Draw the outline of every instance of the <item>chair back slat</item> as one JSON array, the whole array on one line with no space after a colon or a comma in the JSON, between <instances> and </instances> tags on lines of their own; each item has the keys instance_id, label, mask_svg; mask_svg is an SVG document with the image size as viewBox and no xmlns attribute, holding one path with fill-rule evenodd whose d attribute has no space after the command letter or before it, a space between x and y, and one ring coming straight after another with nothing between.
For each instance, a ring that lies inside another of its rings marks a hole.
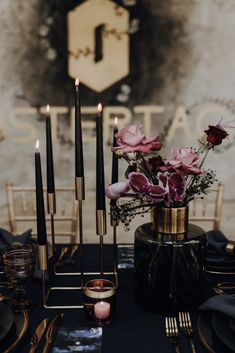
<instances>
[{"instance_id":1,"label":"chair back slat","mask_svg":"<svg viewBox=\"0 0 235 353\"><path fill-rule=\"evenodd\" d=\"M190 204L190 210L189 217L190 221L195 222L201 222L205 223L206 222L210 223L210 227L208 224L208 230L211 229L218 230L221 224L222 210L223 195L224 189L224 183L218 182L216 186L209 188L207 194L201 199L197 199L193 200Z\"/></svg>"},{"instance_id":2,"label":"chair back slat","mask_svg":"<svg viewBox=\"0 0 235 353\"><path fill-rule=\"evenodd\" d=\"M19 187L9 183L6 186L6 190L10 229L13 234L18 234L27 228L32 228L32 234L36 236L36 196L35 187ZM65 186L66 187L58 187L56 191L56 214L54 215L55 233L56 237L59 236L69 237L71 242L75 242L76 240L78 219L78 203L75 199L75 195L74 188ZM50 237L51 232L50 223L50 217L47 213L47 190L44 188L44 202L46 217L47 233Z\"/></svg>"}]
</instances>

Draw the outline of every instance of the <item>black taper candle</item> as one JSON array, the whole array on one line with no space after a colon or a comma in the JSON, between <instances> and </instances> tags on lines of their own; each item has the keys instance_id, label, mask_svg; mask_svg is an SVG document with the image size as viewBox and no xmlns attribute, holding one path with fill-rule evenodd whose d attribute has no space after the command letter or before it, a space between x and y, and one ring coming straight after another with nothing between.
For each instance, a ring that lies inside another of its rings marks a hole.
<instances>
[{"instance_id":1,"label":"black taper candle","mask_svg":"<svg viewBox=\"0 0 235 353\"><path fill-rule=\"evenodd\" d=\"M99 210L105 210L105 189L104 168L103 146L103 128L102 105L99 103L98 105L96 123L96 209Z\"/></svg>"},{"instance_id":2,"label":"black taper candle","mask_svg":"<svg viewBox=\"0 0 235 353\"><path fill-rule=\"evenodd\" d=\"M47 235L46 231L45 212L44 206L43 185L42 178L41 165L41 161L39 149L39 140L37 140L35 147L35 173L36 195L36 202L37 224L37 235L38 245L47 245Z\"/></svg>"},{"instance_id":3,"label":"black taper candle","mask_svg":"<svg viewBox=\"0 0 235 353\"><path fill-rule=\"evenodd\" d=\"M112 168L111 183L117 183L118 181L118 158L115 152L113 152L112 159ZM115 135L118 131L117 124L117 118L115 118L115 126L113 132L113 147L116 147L117 145L117 143Z\"/></svg>"},{"instance_id":4,"label":"black taper candle","mask_svg":"<svg viewBox=\"0 0 235 353\"><path fill-rule=\"evenodd\" d=\"M83 177L84 175L84 169L83 154L82 133L81 118L81 114L80 97L79 82L78 77L75 82L75 171L76 177Z\"/></svg>"},{"instance_id":5,"label":"black taper candle","mask_svg":"<svg viewBox=\"0 0 235 353\"><path fill-rule=\"evenodd\" d=\"M47 105L46 122L46 153L47 173L47 192L50 193L55 193L54 171L53 154L52 141L51 126L50 109L49 105Z\"/></svg>"}]
</instances>

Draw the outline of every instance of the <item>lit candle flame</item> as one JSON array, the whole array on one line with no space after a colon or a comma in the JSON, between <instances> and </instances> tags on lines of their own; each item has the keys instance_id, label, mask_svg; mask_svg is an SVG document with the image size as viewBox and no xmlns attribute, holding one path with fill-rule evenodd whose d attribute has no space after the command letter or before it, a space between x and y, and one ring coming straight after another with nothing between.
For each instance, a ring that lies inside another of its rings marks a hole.
<instances>
[{"instance_id":1,"label":"lit candle flame","mask_svg":"<svg viewBox=\"0 0 235 353\"><path fill-rule=\"evenodd\" d=\"M35 148L35 152L39 152L39 140L36 140Z\"/></svg>"},{"instance_id":2,"label":"lit candle flame","mask_svg":"<svg viewBox=\"0 0 235 353\"><path fill-rule=\"evenodd\" d=\"M102 111L102 104L100 102L97 107L97 111L100 112Z\"/></svg>"},{"instance_id":3,"label":"lit candle flame","mask_svg":"<svg viewBox=\"0 0 235 353\"><path fill-rule=\"evenodd\" d=\"M114 120L114 125L117 126L118 124L118 117L115 117Z\"/></svg>"},{"instance_id":4,"label":"lit candle flame","mask_svg":"<svg viewBox=\"0 0 235 353\"><path fill-rule=\"evenodd\" d=\"M75 86L79 86L79 78L77 77L75 81Z\"/></svg>"},{"instance_id":5,"label":"lit candle flame","mask_svg":"<svg viewBox=\"0 0 235 353\"><path fill-rule=\"evenodd\" d=\"M48 103L46 107L46 111L49 115L50 111L50 105Z\"/></svg>"}]
</instances>

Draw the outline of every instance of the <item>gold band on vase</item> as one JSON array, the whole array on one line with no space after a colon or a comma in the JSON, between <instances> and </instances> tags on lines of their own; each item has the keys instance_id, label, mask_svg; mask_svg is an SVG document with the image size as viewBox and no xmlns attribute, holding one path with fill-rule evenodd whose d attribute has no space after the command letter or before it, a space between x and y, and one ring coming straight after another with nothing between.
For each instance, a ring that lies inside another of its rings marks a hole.
<instances>
[{"instance_id":1,"label":"gold band on vase","mask_svg":"<svg viewBox=\"0 0 235 353\"><path fill-rule=\"evenodd\" d=\"M169 240L184 240L185 234L188 230L188 206L184 207L175 208L159 207L155 207L153 210L153 222L155 230L158 234L162 234L169 238Z\"/></svg>"}]
</instances>

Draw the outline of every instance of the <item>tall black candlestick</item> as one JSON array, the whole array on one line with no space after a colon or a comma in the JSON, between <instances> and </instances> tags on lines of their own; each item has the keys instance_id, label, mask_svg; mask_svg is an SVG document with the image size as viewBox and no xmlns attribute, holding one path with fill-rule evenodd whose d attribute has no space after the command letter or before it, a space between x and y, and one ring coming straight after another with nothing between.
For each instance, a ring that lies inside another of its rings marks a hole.
<instances>
[{"instance_id":1,"label":"tall black candlestick","mask_svg":"<svg viewBox=\"0 0 235 353\"><path fill-rule=\"evenodd\" d=\"M50 110L49 105L47 105L46 124L46 153L47 159L46 157L47 163L47 192L50 193L54 193L55 191L54 174L53 155L52 140L51 129L51 125Z\"/></svg>"},{"instance_id":2,"label":"tall black candlestick","mask_svg":"<svg viewBox=\"0 0 235 353\"><path fill-rule=\"evenodd\" d=\"M80 98L79 81L80 80L76 79L75 84L75 171L76 177L83 177L84 175L84 171L83 152L82 136L81 115Z\"/></svg>"},{"instance_id":3,"label":"tall black candlestick","mask_svg":"<svg viewBox=\"0 0 235 353\"><path fill-rule=\"evenodd\" d=\"M37 222L37 235L38 245L47 245L47 235L46 231L45 212L44 205L43 186L42 177L41 166L41 162L39 150L39 141L37 140L35 147L35 173L36 195L36 200Z\"/></svg>"},{"instance_id":4,"label":"tall black candlestick","mask_svg":"<svg viewBox=\"0 0 235 353\"><path fill-rule=\"evenodd\" d=\"M111 183L117 183L118 181L118 158L115 152L113 152L112 159L112 172ZM117 145L117 143L115 135L118 131L118 129L116 125L115 126L113 132L113 147L116 147Z\"/></svg>"},{"instance_id":5,"label":"tall black candlestick","mask_svg":"<svg viewBox=\"0 0 235 353\"><path fill-rule=\"evenodd\" d=\"M104 167L103 146L103 126L102 107L100 103L99 103L97 112L96 127L96 209L99 210L105 210L105 188L104 171Z\"/></svg>"}]
</instances>

